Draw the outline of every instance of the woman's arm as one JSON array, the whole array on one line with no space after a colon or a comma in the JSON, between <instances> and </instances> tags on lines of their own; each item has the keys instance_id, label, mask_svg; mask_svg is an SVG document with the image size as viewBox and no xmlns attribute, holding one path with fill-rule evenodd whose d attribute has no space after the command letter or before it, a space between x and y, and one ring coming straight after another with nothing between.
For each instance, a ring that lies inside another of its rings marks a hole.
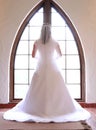
<instances>
[{"instance_id":1,"label":"woman's arm","mask_svg":"<svg viewBox=\"0 0 96 130\"><path fill-rule=\"evenodd\" d=\"M35 44L34 42L32 53L32 57L34 58L36 54L37 49Z\"/></svg>"},{"instance_id":2,"label":"woman's arm","mask_svg":"<svg viewBox=\"0 0 96 130\"><path fill-rule=\"evenodd\" d=\"M59 44L57 44L56 49L56 50L60 57L61 55L62 57L62 54Z\"/></svg>"}]
</instances>

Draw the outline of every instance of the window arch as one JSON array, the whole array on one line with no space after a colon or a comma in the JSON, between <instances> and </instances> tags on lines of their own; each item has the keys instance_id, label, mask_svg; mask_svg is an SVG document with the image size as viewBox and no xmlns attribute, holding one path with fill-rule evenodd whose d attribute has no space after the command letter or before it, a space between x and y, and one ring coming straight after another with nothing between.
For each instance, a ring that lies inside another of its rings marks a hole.
<instances>
[{"instance_id":1,"label":"window arch","mask_svg":"<svg viewBox=\"0 0 96 130\"><path fill-rule=\"evenodd\" d=\"M85 65L83 52L80 40L76 31L72 23L68 17L64 12L56 3L51 0L45 0L41 2L30 12L30 13L26 18L22 24L17 34L12 50L10 62L10 101L18 100L19 99L23 97L27 90L35 68L35 63L33 59L31 57L31 52L34 41L39 37L39 33L42 25L45 22L50 23L52 26L52 32L53 36L57 39L60 45L63 55L64 64L60 65L62 66L62 71L64 75L65 82L68 87L70 92L75 99L82 101L84 101L85 97ZM58 32L63 32L59 35L57 35L57 31ZM59 22L56 20L58 17ZM21 93L23 89L24 93ZM19 63L21 61L23 64Z\"/></svg>"}]
</instances>

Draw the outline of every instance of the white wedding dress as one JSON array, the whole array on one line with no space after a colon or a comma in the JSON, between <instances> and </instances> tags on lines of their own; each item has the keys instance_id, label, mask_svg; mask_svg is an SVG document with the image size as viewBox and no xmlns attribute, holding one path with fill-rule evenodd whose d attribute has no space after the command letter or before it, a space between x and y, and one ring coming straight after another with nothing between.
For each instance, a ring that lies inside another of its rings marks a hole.
<instances>
[{"instance_id":1,"label":"white wedding dress","mask_svg":"<svg viewBox=\"0 0 96 130\"><path fill-rule=\"evenodd\" d=\"M57 47L57 43L51 38L49 42L46 44L42 44L38 39L36 43L35 42L39 54L38 61L37 65L36 70L32 78L32 81L28 91L24 99L17 104L16 106L4 113L3 118L7 120L13 120L21 122L31 121L32 122L65 122L74 121L85 120L89 118L90 117L90 113L88 112L79 105L70 95L67 88L66 88L63 77L57 64L58 63L57 58L58 60L59 52ZM55 55L53 54L57 52L58 56Z\"/></svg>"}]
</instances>

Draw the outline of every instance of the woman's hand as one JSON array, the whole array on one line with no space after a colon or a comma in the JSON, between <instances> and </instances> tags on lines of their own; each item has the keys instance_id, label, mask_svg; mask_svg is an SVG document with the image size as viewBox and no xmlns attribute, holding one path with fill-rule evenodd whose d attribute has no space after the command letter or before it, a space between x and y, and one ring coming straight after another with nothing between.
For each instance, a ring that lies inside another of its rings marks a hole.
<instances>
[{"instance_id":1,"label":"woman's hand","mask_svg":"<svg viewBox=\"0 0 96 130\"><path fill-rule=\"evenodd\" d=\"M36 50L37 51L35 43L34 42L32 53L32 57L34 58L36 54Z\"/></svg>"}]
</instances>

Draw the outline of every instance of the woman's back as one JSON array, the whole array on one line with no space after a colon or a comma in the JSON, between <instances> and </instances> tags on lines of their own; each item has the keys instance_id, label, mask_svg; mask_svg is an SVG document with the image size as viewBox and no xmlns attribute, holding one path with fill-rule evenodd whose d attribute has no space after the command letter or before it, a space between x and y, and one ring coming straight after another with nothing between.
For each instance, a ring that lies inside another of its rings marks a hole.
<instances>
[{"instance_id":1,"label":"woman's back","mask_svg":"<svg viewBox=\"0 0 96 130\"><path fill-rule=\"evenodd\" d=\"M58 44L56 41L51 38L50 27L49 25L44 25L42 29L41 38L34 43L33 49L32 56L35 57L38 51L39 53L39 57L37 54L38 60L38 62L36 70L32 78L32 80L28 91L24 99L20 102L12 109L6 112L3 117L8 120L14 120L22 122L26 121L45 122L59 122L76 121L88 119L90 116L90 114L85 110L73 99L71 97L66 86L65 85L63 78L61 74L58 70L57 63L56 61L57 57L62 55ZM57 54L56 56L55 52L56 50Z\"/></svg>"},{"instance_id":2,"label":"woman's back","mask_svg":"<svg viewBox=\"0 0 96 130\"><path fill-rule=\"evenodd\" d=\"M57 42L51 38L50 39L48 42L49 43L44 44L43 45L41 40L38 40L36 43L36 45L37 49L39 53L38 54L39 62L49 63L54 62L54 59L55 61L57 57L56 53L57 49L56 51L57 47Z\"/></svg>"}]
</instances>

